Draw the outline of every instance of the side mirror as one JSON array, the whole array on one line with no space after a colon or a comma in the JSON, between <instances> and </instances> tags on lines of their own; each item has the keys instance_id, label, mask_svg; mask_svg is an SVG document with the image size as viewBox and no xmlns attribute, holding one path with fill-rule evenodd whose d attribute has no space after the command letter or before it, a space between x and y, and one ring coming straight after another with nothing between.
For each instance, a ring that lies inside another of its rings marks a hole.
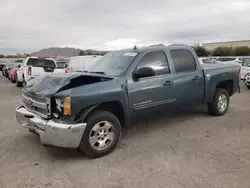
<instances>
[{"instance_id":1,"label":"side mirror","mask_svg":"<svg viewBox=\"0 0 250 188\"><path fill-rule=\"evenodd\" d=\"M18 64L18 68L21 68L21 66L22 65Z\"/></svg>"},{"instance_id":2,"label":"side mirror","mask_svg":"<svg viewBox=\"0 0 250 188\"><path fill-rule=\"evenodd\" d=\"M134 78L138 79L141 78L155 76L155 71L150 67L142 67L140 68L136 71L133 73Z\"/></svg>"}]
</instances>

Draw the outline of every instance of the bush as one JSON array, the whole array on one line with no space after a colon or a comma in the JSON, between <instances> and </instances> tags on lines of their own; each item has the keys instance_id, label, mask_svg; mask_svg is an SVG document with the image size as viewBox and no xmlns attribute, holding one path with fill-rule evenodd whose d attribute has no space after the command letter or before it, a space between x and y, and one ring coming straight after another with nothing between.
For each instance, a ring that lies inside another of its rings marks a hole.
<instances>
[{"instance_id":1,"label":"bush","mask_svg":"<svg viewBox=\"0 0 250 188\"><path fill-rule=\"evenodd\" d=\"M193 47L198 57L205 57L209 55L209 53L204 47L198 46L194 46L196 47Z\"/></svg>"},{"instance_id":2,"label":"bush","mask_svg":"<svg viewBox=\"0 0 250 188\"><path fill-rule=\"evenodd\" d=\"M233 48L231 47L218 47L214 49L213 52L213 56L230 56L234 53L231 52L233 52Z\"/></svg>"},{"instance_id":3,"label":"bush","mask_svg":"<svg viewBox=\"0 0 250 188\"><path fill-rule=\"evenodd\" d=\"M0 58L5 58L3 57L5 56L0 54Z\"/></svg>"},{"instance_id":4,"label":"bush","mask_svg":"<svg viewBox=\"0 0 250 188\"><path fill-rule=\"evenodd\" d=\"M245 56L250 55L250 48L246 46L240 46L238 47L233 48L231 47L218 47L213 50L212 55L215 56Z\"/></svg>"},{"instance_id":5,"label":"bush","mask_svg":"<svg viewBox=\"0 0 250 188\"><path fill-rule=\"evenodd\" d=\"M234 48L233 53L234 56L245 56L250 55L250 48L247 46L242 46Z\"/></svg>"}]
</instances>

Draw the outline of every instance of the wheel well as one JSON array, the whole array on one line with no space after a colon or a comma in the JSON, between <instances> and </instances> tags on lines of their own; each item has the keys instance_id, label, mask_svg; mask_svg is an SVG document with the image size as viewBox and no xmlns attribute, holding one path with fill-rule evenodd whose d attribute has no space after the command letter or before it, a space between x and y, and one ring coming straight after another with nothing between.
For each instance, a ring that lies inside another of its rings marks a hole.
<instances>
[{"instance_id":1,"label":"wheel well","mask_svg":"<svg viewBox=\"0 0 250 188\"><path fill-rule=\"evenodd\" d=\"M228 81L223 81L219 83L216 87L217 88L222 88L228 91L230 97L231 95L232 97L233 91L233 81L231 80L226 80Z\"/></svg>"},{"instance_id":2,"label":"wheel well","mask_svg":"<svg viewBox=\"0 0 250 188\"><path fill-rule=\"evenodd\" d=\"M84 120L88 118L91 114L97 110L102 110L107 111L113 114L118 118L120 122L122 127L125 125L125 116L123 107L121 103L117 101L110 101L112 102L108 102L102 103L96 106L89 111L83 116ZM81 114L84 114L85 110L86 109L88 109L88 106L87 108L83 109Z\"/></svg>"}]
</instances>

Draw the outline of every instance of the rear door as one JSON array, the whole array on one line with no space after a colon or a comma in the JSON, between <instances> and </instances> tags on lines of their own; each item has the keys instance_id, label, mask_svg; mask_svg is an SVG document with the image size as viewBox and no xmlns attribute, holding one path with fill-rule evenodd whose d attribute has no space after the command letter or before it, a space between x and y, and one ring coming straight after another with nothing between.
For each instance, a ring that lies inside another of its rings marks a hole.
<instances>
[{"instance_id":1,"label":"rear door","mask_svg":"<svg viewBox=\"0 0 250 188\"><path fill-rule=\"evenodd\" d=\"M174 50L170 50L170 56L172 57L172 61L175 70L174 83L176 90L176 96L178 105L189 106L191 106L201 104L203 98L204 90L204 79L202 70L197 62L196 63L195 57L192 52L187 49L172 49Z\"/></svg>"}]
</instances>

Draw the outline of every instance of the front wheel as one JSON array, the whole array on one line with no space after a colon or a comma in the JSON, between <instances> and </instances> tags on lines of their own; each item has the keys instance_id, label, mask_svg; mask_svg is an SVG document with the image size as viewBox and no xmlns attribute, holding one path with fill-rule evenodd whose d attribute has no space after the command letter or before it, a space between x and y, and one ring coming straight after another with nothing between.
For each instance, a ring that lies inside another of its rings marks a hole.
<instances>
[{"instance_id":1,"label":"front wheel","mask_svg":"<svg viewBox=\"0 0 250 188\"><path fill-rule=\"evenodd\" d=\"M99 111L99 110L94 112L86 120L87 126L85 130L79 147L80 151L84 152L88 157L95 158L101 157L106 155L110 153L114 150L117 145L121 135L121 126L120 122L117 117L113 114L107 111Z\"/></svg>"},{"instance_id":2,"label":"front wheel","mask_svg":"<svg viewBox=\"0 0 250 188\"><path fill-rule=\"evenodd\" d=\"M227 111L229 106L229 102L230 100L229 95L227 90L221 88L217 88L212 102L210 103L208 103L208 110L211 115L216 116L220 116L224 115Z\"/></svg>"}]
</instances>

